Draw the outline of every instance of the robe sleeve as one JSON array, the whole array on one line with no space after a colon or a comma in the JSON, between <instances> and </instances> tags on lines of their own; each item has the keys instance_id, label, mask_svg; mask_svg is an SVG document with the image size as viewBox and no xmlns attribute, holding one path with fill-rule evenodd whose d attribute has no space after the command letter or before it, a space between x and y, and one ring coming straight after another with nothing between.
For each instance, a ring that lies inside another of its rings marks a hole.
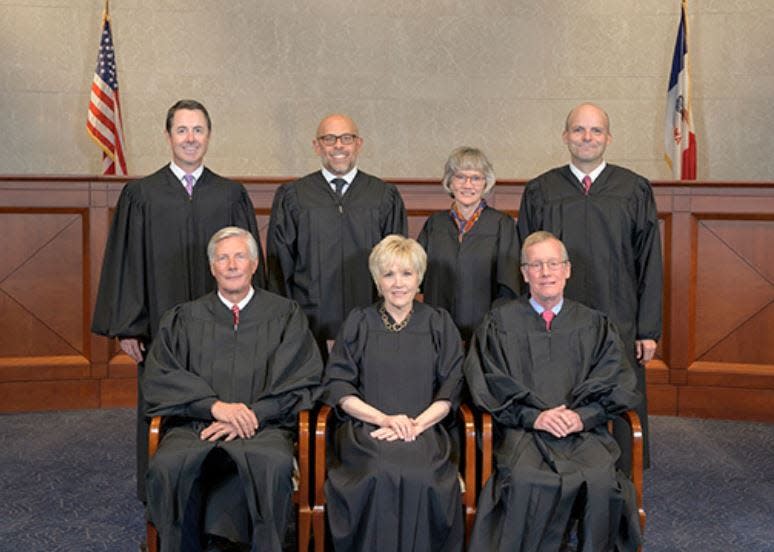
<instances>
[{"instance_id":1,"label":"robe sleeve","mask_svg":"<svg viewBox=\"0 0 774 552\"><path fill-rule=\"evenodd\" d=\"M494 305L516 298L519 293L520 281L518 236L515 222L510 216L506 215L501 218L498 230L498 241L496 265L496 275L497 287Z\"/></svg>"},{"instance_id":2,"label":"robe sleeve","mask_svg":"<svg viewBox=\"0 0 774 552\"><path fill-rule=\"evenodd\" d=\"M581 418L586 432L639 404L641 398L636 390L636 377L627 355L623 355L623 345L615 326L600 314L600 320L596 327L587 329L595 341L590 369L583 382L574 388L571 407Z\"/></svg>"},{"instance_id":3,"label":"robe sleeve","mask_svg":"<svg viewBox=\"0 0 774 552\"><path fill-rule=\"evenodd\" d=\"M529 235L534 232L542 229L542 221L543 203L542 194L538 183L534 181L527 184L522 195L518 216L517 225L517 238L516 251L520 253L521 246ZM525 282L519 280L519 289L521 294L526 295L529 293L528 286Z\"/></svg>"},{"instance_id":4,"label":"robe sleeve","mask_svg":"<svg viewBox=\"0 0 774 552\"><path fill-rule=\"evenodd\" d=\"M428 237L431 232L432 220L432 215L426 219L420 232L417 238L417 242L421 245L423 249L427 252L428 242L429 238Z\"/></svg>"},{"instance_id":5,"label":"robe sleeve","mask_svg":"<svg viewBox=\"0 0 774 552\"><path fill-rule=\"evenodd\" d=\"M462 343L459 332L451 317L447 311L439 309L434 319L431 330L437 355L435 373L435 386L434 401L447 400L451 402L453 412L458 407L461 400L462 386L462 366L463 362Z\"/></svg>"},{"instance_id":6,"label":"robe sleeve","mask_svg":"<svg viewBox=\"0 0 774 552\"><path fill-rule=\"evenodd\" d=\"M542 198L540 189L538 184L534 181L527 184L522 195L519 211L517 225L517 232L519 249L520 251L520 244L532 233L541 229L542 223Z\"/></svg>"},{"instance_id":7,"label":"robe sleeve","mask_svg":"<svg viewBox=\"0 0 774 552\"><path fill-rule=\"evenodd\" d=\"M146 285L145 216L144 206L140 198L136 197L131 187L127 184L123 189L118 202L106 245L99 286L91 328L94 333L111 337L125 337L150 338L150 323L146 299L147 295Z\"/></svg>"},{"instance_id":8,"label":"robe sleeve","mask_svg":"<svg viewBox=\"0 0 774 552\"><path fill-rule=\"evenodd\" d=\"M402 198L395 185L388 185L388 189L386 193L380 209L381 231L383 236L394 234L399 234L403 236L407 236L408 228L407 216Z\"/></svg>"},{"instance_id":9,"label":"robe sleeve","mask_svg":"<svg viewBox=\"0 0 774 552\"><path fill-rule=\"evenodd\" d=\"M260 239L260 234L257 225L254 206L244 186L240 184L240 188L239 199L233 204L232 211L232 218L234 225L247 230L252 234L258 245L258 268L253 277L253 286L262 289L267 289L266 268L266 264Z\"/></svg>"},{"instance_id":10,"label":"robe sleeve","mask_svg":"<svg viewBox=\"0 0 774 552\"><path fill-rule=\"evenodd\" d=\"M217 399L216 393L205 379L190 371L184 363L192 352L187 337L184 311L182 306L177 306L166 313L162 318L158 333L145 360L145 372L142 381L143 394L147 407L146 412L148 416L169 415L209 420L213 420L210 409Z\"/></svg>"},{"instance_id":11,"label":"robe sleeve","mask_svg":"<svg viewBox=\"0 0 774 552\"><path fill-rule=\"evenodd\" d=\"M294 261L297 251L297 230L292 208L290 204L291 199L287 184L278 187L273 201L267 238L267 261L268 289L278 294L288 297L291 286L291 279L294 272Z\"/></svg>"},{"instance_id":12,"label":"robe sleeve","mask_svg":"<svg viewBox=\"0 0 774 552\"><path fill-rule=\"evenodd\" d=\"M267 373L268 382L263 391L250 406L261 423L287 420L300 410L312 407L320 391L322 371L322 363L318 347L309 329L307 319L299 305L293 301L291 311L287 318L280 343L269 359Z\"/></svg>"},{"instance_id":13,"label":"robe sleeve","mask_svg":"<svg viewBox=\"0 0 774 552\"><path fill-rule=\"evenodd\" d=\"M657 340L661 337L662 315L663 272L660 233L656 206L651 187L645 180L639 184L636 196L635 216L637 221L634 242L635 266L637 273L638 306L636 335L637 339L652 339Z\"/></svg>"},{"instance_id":14,"label":"robe sleeve","mask_svg":"<svg viewBox=\"0 0 774 552\"><path fill-rule=\"evenodd\" d=\"M489 312L474 334L470 349L464 364L464 373L474 402L476 406L490 413L499 424L510 427L531 429L537 417L543 409L531 402L534 398L528 389L513 379L507 371L508 362L501 346L501 338L498 334L497 324L493 312Z\"/></svg>"},{"instance_id":15,"label":"robe sleeve","mask_svg":"<svg viewBox=\"0 0 774 552\"><path fill-rule=\"evenodd\" d=\"M333 407L337 406L340 399L345 396L352 395L362 399L362 395L359 390L359 380L363 349L367 340L367 331L364 312L360 309L353 309L342 326L337 337L324 372L323 383L324 390L322 398L323 402Z\"/></svg>"}]
</instances>

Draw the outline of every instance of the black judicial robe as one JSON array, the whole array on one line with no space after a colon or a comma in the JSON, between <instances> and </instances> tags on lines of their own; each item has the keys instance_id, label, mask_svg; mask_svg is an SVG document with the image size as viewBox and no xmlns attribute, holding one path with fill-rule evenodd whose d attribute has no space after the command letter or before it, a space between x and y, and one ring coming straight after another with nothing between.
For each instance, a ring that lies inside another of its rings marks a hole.
<instances>
[{"instance_id":1,"label":"black judicial robe","mask_svg":"<svg viewBox=\"0 0 774 552\"><path fill-rule=\"evenodd\" d=\"M663 286L661 245L656 206L651 187L646 179L622 167L608 164L593 184L588 195L584 194L581 184L566 165L547 172L528 183L523 194L518 222L519 237L522 242L531 233L538 230L549 230L565 243L572 265L572 275L565 288L565 296L605 313L619 330L624 346L637 375L638 388L644 399L637 409L643 424L645 443L645 461L648 465L647 404L645 398L645 370L636 360L635 339L660 339L662 323L662 292Z\"/></svg>"},{"instance_id":2,"label":"black judicial robe","mask_svg":"<svg viewBox=\"0 0 774 552\"><path fill-rule=\"evenodd\" d=\"M143 384L149 415L171 416L169 426L149 467L147 477L148 515L159 531L163 551L179 550L187 504L205 461L216 448L225 452L235 464L252 526L253 550L281 550L292 497L293 438L297 411L311 407L321 379L322 365L318 350L303 313L294 302L262 290L256 290L256 294L241 312L238 329L234 331L231 312L213 292L196 301L176 306L165 315L146 362L146 372ZM254 411L259 421L259 430L252 438L213 442L200 440L199 433L214 420L209 409L216 400L245 403ZM231 511L235 497L215 492L207 503L207 519L218 519L217 510ZM239 526L239 520L232 520L232 525Z\"/></svg>"},{"instance_id":3,"label":"black judicial robe","mask_svg":"<svg viewBox=\"0 0 774 552\"><path fill-rule=\"evenodd\" d=\"M579 549L593 551L636 550L640 539L635 493L632 483L615 465L620 452L615 440L607 431L606 422L639 402L634 372L622 352L622 344L614 325L601 313L566 298L550 330L525 297L492 309L477 331L463 368L475 405L492 414L495 424L494 473L481 492L470 548L475 552L559 550L574 506L580 509ZM584 423L584 430L561 439L532 428L540 412L562 404L577 412Z\"/></svg>"},{"instance_id":4,"label":"black judicial robe","mask_svg":"<svg viewBox=\"0 0 774 552\"><path fill-rule=\"evenodd\" d=\"M258 233L254 209L246 190L241 184L223 178L205 167L190 196L167 165L147 177L127 183L120 195L107 240L91 328L92 332L110 337L139 338L148 346L156 334L161 316L172 306L195 299L216 288L215 281L211 274L206 249L209 240L215 232L226 226L236 226L249 230L258 241ZM147 464L147 443L148 423L144 416L141 384L144 368L141 362L138 367L137 473L138 497L144 501L144 475ZM255 288L266 287L263 257L259 246L259 266L253 281Z\"/></svg>"},{"instance_id":5,"label":"black judicial robe","mask_svg":"<svg viewBox=\"0 0 774 552\"><path fill-rule=\"evenodd\" d=\"M486 206L473 227L459 243L457 226L447 211L438 212L428 218L418 238L428 255L428 266L423 282L424 302L447 310L452 316L464 340L469 341L475 329L497 299L507 300L516 298L519 290L519 255L515 222L509 215Z\"/></svg>"},{"instance_id":6,"label":"black judicial robe","mask_svg":"<svg viewBox=\"0 0 774 552\"><path fill-rule=\"evenodd\" d=\"M197 298L217 288L210 272L206 249L209 240L215 232L226 226L237 226L248 230L258 239L254 208L244 187L239 183L225 179L205 168L190 198L167 164L153 175L127 183L120 196L112 222L107 242L92 325L93 333L113 337L136 337L148 342L155 336L161 316L171 307ZM254 281L255 287L265 287L264 264L261 257Z\"/></svg>"},{"instance_id":7,"label":"black judicial robe","mask_svg":"<svg viewBox=\"0 0 774 552\"><path fill-rule=\"evenodd\" d=\"M376 440L368 434L377 427L349 417L342 409L337 409L338 422L333 437L333 452L329 455L328 478L325 484L329 525L335 551L452 551L463 549L464 531L455 447L443 421L424 432L413 442ZM417 416L436 400L451 400L454 410L458 406L461 384L462 349L459 334L447 312L415 301L413 317L402 331L394 333L385 329L376 305L351 311L340 332L324 373L324 401L334 407L344 395L354 395L385 413Z\"/></svg>"},{"instance_id":8,"label":"black judicial robe","mask_svg":"<svg viewBox=\"0 0 774 552\"><path fill-rule=\"evenodd\" d=\"M297 301L307 315L312 331L320 343L334 338L347 314L355 307L366 307L376 300L376 294L368 267L368 257L374 245L390 234L407 234L407 221L404 205L397 188L359 170L343 198L338 197L319 171L278 188L274 198L267 240L269 289Z\"/></svg>"}]
</instances>

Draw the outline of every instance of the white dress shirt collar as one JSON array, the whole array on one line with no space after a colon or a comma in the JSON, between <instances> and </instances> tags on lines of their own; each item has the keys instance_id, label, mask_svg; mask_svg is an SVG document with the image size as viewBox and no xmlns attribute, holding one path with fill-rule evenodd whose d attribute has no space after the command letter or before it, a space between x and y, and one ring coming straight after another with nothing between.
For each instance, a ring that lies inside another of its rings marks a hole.
<instances>
[{"instance_id":1,"label":"white dress shirt collar","mask_svg":"<svg viewBox=\"0 0 774 552\"><path fill-rule=\"evenodd\" d=\"M344 179L346 181L346 185L343 188L343 193L345 193L353 181L356 176L358 171L357 167L355 167L350 171L344 175L336 175L332 173L326 168L322 167L321 171L323 176L328 183L331 187L331 188L335 193L335 185L331 183L333 179L340 178Z\"/></svg>"},{"instance_id":2,"label":"white dress shirt collar","mask_svg":"<svg viewBox=\"0 0 774 552\"><path fill-rule=\"evenodd\" d=\"M580 182L582 182L584 177L588 174L590 176L592 183L596 181L597 178L606 167L606 163L603 159L602 163L589 173L585 173L571 163L569 165L570 169L573 174L578 180Z\"/></svg>"},{"instance_id":3,"label":"white dress shirt collar","mask_svg":"<svg viewBox=\"0 0 774 552\"><path fill-rule=\"evenodd\" d=\"M545 308L537 302L534 298L530 297L529 302L533 309L540 315L545 311ZM558 315L563 305L563 297L558 304L554 306L551 310L553 311L555 315Z\"/></svg>"},{"instance_id":4,"label":"white dress shirt collar","mask_svg":"<svg viewBox=\"0 0 774 552\"><path fill-rule=\"evenodd\" d=\"M246 296L238 303L236 303L240 311L244 309L245 307L250 301L254 295L255 291L252 285ZM234 303L228 300L218 290L217 294L222 303L230 310L233 308Z\"/></svg>"},{"instance_id":5,"label":"white dress shirt collar","mask_svg":"<svg viewBox=\"0 0 774 552\"><path fill-rule=\"evenodd\" d=\"M180 182L184 184L183 177L187 174L191 174L194 178L194 183L198 183L204 169L204 165L202 164L196 169L192 173L188 173L184 170L175 164L174 161L171 161L169 166L171 171L173 172Z\"/></svg>"}]
</instances>

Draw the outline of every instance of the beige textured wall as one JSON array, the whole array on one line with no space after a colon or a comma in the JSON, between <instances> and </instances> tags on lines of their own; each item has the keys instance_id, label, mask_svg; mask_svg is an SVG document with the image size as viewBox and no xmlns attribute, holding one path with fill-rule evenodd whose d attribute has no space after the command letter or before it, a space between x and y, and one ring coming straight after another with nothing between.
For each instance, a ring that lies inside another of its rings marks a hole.
<instances>
[{"instance_id":1,"label":"beige textured wall","mask_svg":"<svg viewBox=\"0 0 774 552\"><path fill-rule=\"evenodd\" d=\"M489 155L500 178L528 178L567 160L560 134L567 110L581 100L594 100L609 110L614 138L608 158L654 179L671 178L663 159L662 142L665 89L679 15L679 0L387 0L194 0L112 0L111 6L131 175L149 173L170 158L162 133L164 112L180 96L202 99L214 119L214 133L207 162L216 171L230 175L300 175L318 167L310 146L317 120L328 112L342 110L356 117L366 142L361 162L362 169L387 177L437 177L450 150L463 143L482 147ZM99 34L102 0L0 0L0 173L88 174L100 171L99 153L84 131L84 121ZM688 3L694 110L699 141L699 179L774 179L774 49L771 45L774 5L771 0L692 0Z\"/></svg>"}]
</instances>

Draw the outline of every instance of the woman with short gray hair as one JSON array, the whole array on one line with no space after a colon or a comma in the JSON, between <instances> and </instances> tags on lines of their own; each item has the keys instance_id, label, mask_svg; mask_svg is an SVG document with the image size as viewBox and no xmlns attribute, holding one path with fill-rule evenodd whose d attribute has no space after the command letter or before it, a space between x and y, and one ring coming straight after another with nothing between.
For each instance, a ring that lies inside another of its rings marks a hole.
<instances>
[{"instance_id":1,"label":"woman with short gray hair","mask_svg":"<svg viewBox=\"0 0 774 552\"><path fill-rule=\"evenodd\" d=\"M449 311L464 340L468 341L476 328L496 300L511 300L517 296L519 287L519 269L516 227L512 217L488 206L485 199L495 187L495 175L491 164L482 151L471 147L461 147L452 151L445 165L442 187L454 199L449 210L435 213L428 218L418 238L428 255L428 267L424 282L424 302Z\"/></svg>"}]
</instances>

